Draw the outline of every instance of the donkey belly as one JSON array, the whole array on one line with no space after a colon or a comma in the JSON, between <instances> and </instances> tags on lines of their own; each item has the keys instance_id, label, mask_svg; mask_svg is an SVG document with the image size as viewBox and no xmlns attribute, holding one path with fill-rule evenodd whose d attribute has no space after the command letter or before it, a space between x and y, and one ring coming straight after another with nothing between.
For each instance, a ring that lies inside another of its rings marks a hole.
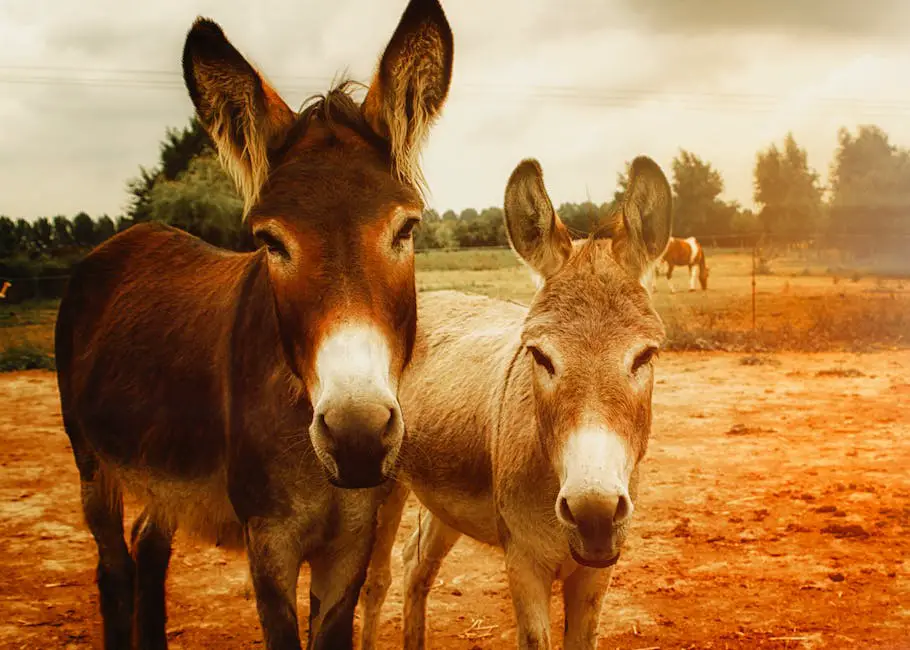
<instances>
[{"instance_id":1,"label":"donkey belly","mask_svg":"<svg viewBox=\"0 0 910 650\"><path fill-rule=\"evenodd\" d=\"M430 486L412 483L411 488L421 503L425 507L436 517L448 526L459 532L485 544L494 545L499 544L496 522L496 511L492 495L478 495L450 489L440 489Z\"/></svg>"},{"instance_id":2,"label":"donkey belly","mask_svg":"<svg viewBox=\"0 0 910 650\"><path fill-rule=\"evenodd\" d=\"M228 497L226 474L226 447L223 418L198 389L198 385L186 384L176 377L167 387L149 385L145 399L120 386L95 389L88 387L83 394L85 400L76 415L78 429L107 474L119 482L126 492L150 507L156 518L200 536L207 541L224 546L236 546L243 543L239 522ZM189 394L197 400L196 405L190 405Z\"/></svg>"},{"instance_id":3,"label":"donkey belly","mask_svg":"<svg viewBox=\"0 0 910 650\"><path fill-rule=\"evenodd\" d=\"M107 468L116 478L127 492L148 507L156 519L174 527L184 530L193 536L218 546L237 549L243 548L243 529L230 501L223 473L217 473L207 478L188 480L158 477L145 470L112 466Z\"/></svg>"}]
</instances>

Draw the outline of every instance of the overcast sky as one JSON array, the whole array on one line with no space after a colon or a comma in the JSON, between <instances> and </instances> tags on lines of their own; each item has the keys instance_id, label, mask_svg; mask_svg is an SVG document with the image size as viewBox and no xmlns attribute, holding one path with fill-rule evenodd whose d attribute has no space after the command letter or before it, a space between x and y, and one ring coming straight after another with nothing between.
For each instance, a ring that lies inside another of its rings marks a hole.
<instances>
[{"instance_id":1,"label":"overcast sky","mask_svg":"<svg viewBox=\"0 0 910 650\"><path fill-rule=\"evenodd\" d=\"M670 174L670 161L682 146L717 166L726 181L725 197L752 206L752 172L756 151L792 131L826 180L838 127L875 122L887 131L895 144L910 145L910 1L896 0L443 0L455 37L455 73L449 102L424 154L425 171L431 187L431 207L441 210L501 205L505 181L521 157L539 158L554 202L609 199L622 163L641 153L652 156ZM31 217L78 212L119 214L126 204L125 182L143 165L154 165L165 126L183 126L193 111L179 72L184 35L198 13L219 21L232 42L269 77L293 108L345 71L366 82L407 0L245 0L178 0L130 1L6 0L0 4L0 215Z\"/></svg>"}]
</instances>

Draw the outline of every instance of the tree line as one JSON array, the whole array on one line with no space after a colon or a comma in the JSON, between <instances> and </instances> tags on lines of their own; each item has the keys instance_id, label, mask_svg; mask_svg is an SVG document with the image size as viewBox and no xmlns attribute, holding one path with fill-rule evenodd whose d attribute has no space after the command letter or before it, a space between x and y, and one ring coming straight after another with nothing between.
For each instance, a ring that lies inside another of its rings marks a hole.
<instances>
[{"instance_id":1,"label":"tree line","mask_svg":"<svg viewBox=\"0 0 910 650\"><path fill-rule=\"evenodd\" d=\"M719 170L692 151L680 150L669 168L674 199L674 234L680 237L695 236L719 243L741 241L746 237L767 236L786 243L820 238L848 247L857 241L884 248L910 242L910 150L893 145L882 128L862 124L854 132L842 127L826 187L792 134L756 153L753 176L755 211L743 208L738 202L721 200L725 183ZM112 219L104 214L95 220L83 212L71 218L60 216L27 221L0 216L0 259L16 258L34 260L76 257L134 223L160 221L185 230L213 244L235 250L249 249L253 243L241 220L242 204L228 175L221 168L208 135L194 117L184 129L168 129L160 146L158 163L152 168L140 167L140 174L127 182L129 204L125 214ZM480 210L469 208L460 212L427 210L422 225L414 232L417 249L443 249L507 245L501 207L490 207ZM564 202L557 209L562 221L578 236L584 236L597 226L622 198L628 183L627 168L617 176L617 188L611 200L601 204Z\"/></svg>"}]
</instances>

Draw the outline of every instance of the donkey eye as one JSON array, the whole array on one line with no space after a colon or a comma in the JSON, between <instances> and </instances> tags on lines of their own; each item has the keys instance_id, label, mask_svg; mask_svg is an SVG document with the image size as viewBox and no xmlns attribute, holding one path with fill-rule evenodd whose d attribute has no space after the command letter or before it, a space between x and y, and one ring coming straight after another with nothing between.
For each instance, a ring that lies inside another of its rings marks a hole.
<instances>
[{"instance_id":1,"label":"donkey eye","mask_svg":"<svg viewBox=\"0 0 910 650\"><path fill-rule=\"evenodd\" d=\"M407 220L404 224L398 231L395 236L394 241L397 245L398 244L408 240L412 237L414 229L419 224L419 220L415 218L412 218Z\"/></svg>"},{"instance_id":2,"label":"donkey eye","mask_svg":"<svg viewBox=\"0 0 910 650\"><path fill-rule=\"evenodd\" d=\"M287 249L281 241L271 233L265 230L261 230L254 234L261 244L265 246L270 254L276 254L284 258L288 258L289 256Z\"/></svg>"},{"instance_id":3,"label":"donkey eye","mask_svg":"<svg viewBox=\"0 0 910 650\"><path fill-rule=\"evenodd\" d=\"M555 368L551 359L538 348L534 346L528 346L527 348L537 364L546 370L550 376L555 376Z\"/></svg>"},{"instance_id":4,"label":"donkey eye","mask_svg":"<svg viewBox=\"0 0 910 650\"><path fill-rule=\"evenodd\" d=\"M632 367L632 372L635 373L644 366L648 364L657 356L658 350L656 347L649 347L639 354L634 361Z\"/></svg>"}]
</instances>

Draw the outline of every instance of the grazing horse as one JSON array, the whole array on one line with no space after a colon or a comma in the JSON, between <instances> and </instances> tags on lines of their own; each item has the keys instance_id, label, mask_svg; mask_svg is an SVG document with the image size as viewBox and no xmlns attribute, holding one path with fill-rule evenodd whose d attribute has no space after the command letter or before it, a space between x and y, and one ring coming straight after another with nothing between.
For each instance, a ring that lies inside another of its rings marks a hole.
<instances>
[{"instance_id":1,"label":"grazing horse","mask_svg":"<svg viewBox=\"0 0 910 650\"><path fill-rule=\"evenodd\" d=\"M538 162L526 159L512 173L505 195L505 221L512 249L541 281L529 309L510 302L454 292L425 293L419 300L419 328L413 361L402 377L400 397L408 433L401 452L400 481L380 512L377 539L363 598L364 648L373 648L381 605L390 582L390 553L409 488L429 511L404 549L404 648L424 648L426 600L444 558L462 534L503 549L521 648L550 648L549 608L552 582L560 578L564 582L567 649L595 648L602 598L628 532L636 498L639 469L650 436L653 361L665 331L644 284L651 266L664 251L671 225L671 192L664 174L652 160L641 156L632 162L629 191L602 233L575 244L552 207Z\"/></svg>"},{"instance_id":2,"label":"grazing horse","mask_svg":"<svg viewBox=\"0 0 910 650\"><path fill-rule=\"evenodd\" d=\"M0 290L0 299L6 299L8 290L13 284L8 281L4 281Z\"/></svg>"},{"instance_id":3,"label":"grazing horse","mask_svg":"<svg viewBox=\"0 0 910 650\"><path fill-rule=\"evenodd\" d=\"M660 263L667 266L666 274L667 282L671 292L676 292L671 280L673 270L675 266L686 266L689 271L689 291L696 291L696 276L703 290L707 290L707 284L709 272L705 259L704 250L694 237L679 239L671 237L666 251ZM652 290L656 291L656 274L652 279Z\"/></svg>"},{"instance_id":4,"label":"grazing horse","mask_svg":"<svg viewBox=\"0 0 910 650\"><path fill-rule=\"evenodd\" d=\"M419 150L448 93L453 63L453 35L438 0L411 0L382 56L362 104L355 103L344 83L295 113L227 39L218 25L200 17L188 32L183 55L184 78L195 109L242 194L245 218L260 247L251 253L229 253L167 226L143 224L127 229L93 250L75 269L59 309L55 344L63 419L79 472L84 515L98 548L97 579L106 648L165 648L165 580L175 531L179 526L221 545L245 547L266 647L271 650L300 649L296 586L303 561L311 566L309 648L351 648L354 612L369 561L378 507L393 483L384 483L395 466L404 428L396 388L411 355L416 327L416 294L412 232L423 211ZM130 550L124 540L122 496L126 490L147 504L132 528Z\"/></svg>"}]
</instances>

